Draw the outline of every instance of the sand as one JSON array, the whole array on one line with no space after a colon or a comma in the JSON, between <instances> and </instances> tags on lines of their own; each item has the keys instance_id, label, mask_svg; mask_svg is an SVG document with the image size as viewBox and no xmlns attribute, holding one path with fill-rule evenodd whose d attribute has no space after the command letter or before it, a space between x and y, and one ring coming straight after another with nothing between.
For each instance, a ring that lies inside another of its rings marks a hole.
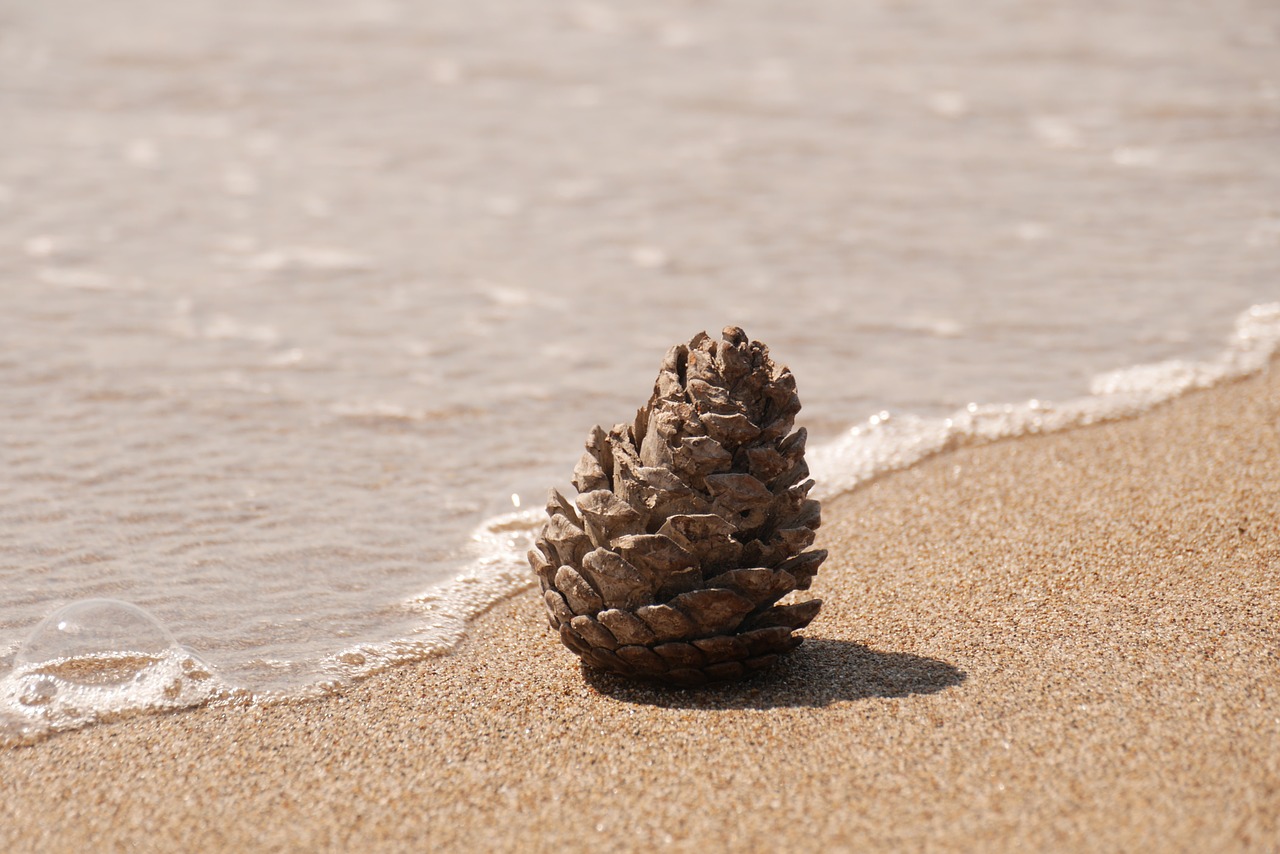
<instances>
[{"instance_id":1,"label":"sand","mask_svg":"<svg viewBox=\"0 0 1280 854\"><path fill-rule=\"evenodd\" d=\"M828 503L821 540L832 553L814 587L827 603L800 650L772 674L737 686L702 692L658 691L585 675L548 630L534 593L517 595L487 613L453 655L380 675L321 702L264 708L208 708L93 727L0 755L0 850L84 849L605 850L1276 850L1280 845L1280 370L1259 377L1186 397L1135 420L950 452Z\"/></svg>"}]
</instances>

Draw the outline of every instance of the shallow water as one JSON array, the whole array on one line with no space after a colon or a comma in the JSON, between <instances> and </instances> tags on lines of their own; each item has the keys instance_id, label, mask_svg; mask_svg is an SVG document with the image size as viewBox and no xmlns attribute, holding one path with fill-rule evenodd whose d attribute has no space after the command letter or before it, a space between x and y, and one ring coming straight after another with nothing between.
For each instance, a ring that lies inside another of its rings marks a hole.
<instances>
[{"instance_id":1,"label":"shallow water","mask_svg":"<svg viewBox=\"0 0 1280 854\"><path fill-rule=\"evenodd\" d=\"M472 614L521 573L497 556L514 532L473 533L518 495L567 480L588 427L624 419L645 399L664 349L698 331L739 323L795 370L828 491L958 440L967 403L1016 433L1051 412L1078 412L1095 374L1131 364L1219 358L1241 310L1280 298L1280 12L1273 4L887 3L463 3L358 2L183 3L0 2L0 434L0 670L44 617L74 601L107 597L137 604L216 672L220 690L289 695L451 646Z\"/></svg>"}]
</instances>

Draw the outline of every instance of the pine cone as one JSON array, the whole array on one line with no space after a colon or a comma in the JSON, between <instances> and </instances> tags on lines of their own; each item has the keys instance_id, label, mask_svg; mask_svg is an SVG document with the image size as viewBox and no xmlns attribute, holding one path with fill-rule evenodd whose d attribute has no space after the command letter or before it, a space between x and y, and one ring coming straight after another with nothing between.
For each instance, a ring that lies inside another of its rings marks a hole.
<instances>
[{"instance_id":1,"label":"pine cone","mask_svg":"<svg viewBox=\"0 0 1280 854\"><path fill-rule=\"evenodd\" d=\"M592 667L626 676L689 685L734 678L766 668L803 641L792 632L807 625L819 611L820 599L782 606L776 602L794 589L807 589L827 552L809 549L820 521L819 502L806 497L812 485L804 459L806 430L790 431L800 406L791 372L772 363L766 346L727 326L719 343L703 333L667 352L651 397L631 425L621 424L608 433L594 427L575 471L576 504L552 489L547 506L549 518L528 558L540 580L552 628L558 629L563 643Z\"/></svg>"}]
</instances>

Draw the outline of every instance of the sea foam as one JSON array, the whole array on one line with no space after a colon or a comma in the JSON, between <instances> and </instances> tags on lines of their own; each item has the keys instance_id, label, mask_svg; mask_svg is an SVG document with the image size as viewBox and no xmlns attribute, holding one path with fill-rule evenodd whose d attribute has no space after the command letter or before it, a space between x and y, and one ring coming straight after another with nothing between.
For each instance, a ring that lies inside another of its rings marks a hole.
<instances>
[{"instance_id":1,"label":"sea foam","mask_svg":"<svg viewBox=\"0 0 1280 854\"><path fill-rule=\"evenodd\" d=\"M903 469L944 450L1020 436L1054 432L1133 416L1187 392L1242 378L1262 369L1280 348L1280 302L1254 306L1240 315L1225 349L1207 361L1171 360L1129 367L1100 374L1090 384L1090 395L1058 403L1040 400L1001 404L972 404L941 419L879 412L830 443L810 449L808 459L819 497L833 497L890 471Z\"/></svg>"}]
</instances>

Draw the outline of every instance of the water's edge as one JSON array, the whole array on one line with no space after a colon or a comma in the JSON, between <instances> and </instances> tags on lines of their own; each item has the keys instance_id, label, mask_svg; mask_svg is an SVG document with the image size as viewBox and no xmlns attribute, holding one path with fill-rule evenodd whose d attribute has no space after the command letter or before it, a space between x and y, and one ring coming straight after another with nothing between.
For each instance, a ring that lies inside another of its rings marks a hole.
<instances>
[{"instance_id":1,"label":"water's edge","mask_svg":"<svg viewBox=\"0 0 1280 854\"><path fill-rule=\"evenodd\" d=\"M328 657L321 663L326 680L289 695L257 694L226 682L194 652L166 639L145 650L113 650L50 658L19 656L13 669L0 680L0 748L31 744L55 733L146 712L175 710L209 704L290 702L323 696L343 685L386 669L449 652L466 636L467 625L497 603L534 584L523 556L542 511L536 509L494 517L481 524L471 535L473 559L454 578L402 603L421 617L414 636L386 643L358 645ZM930 419L879 412L830 443L809 449L808 458L820 498L832 498L887 473L907 468L937 454L959 447L1063 430L1136 416L1188 392L1241 379L1264 369L1280 350L1280 302L1255 306L1239 315L1226 347L1214 358L1203 361L1174 360L1119 369L1094 377L1089 395L1057 404L1038 400L1014 404L972 404L946 418ZM96 600L101 614L119 616L133 606ZM34 632L33 640L49 628L53 615ZM156 638L168 638L162 628L155 626Z\"/></svg>"}]
</instances>

